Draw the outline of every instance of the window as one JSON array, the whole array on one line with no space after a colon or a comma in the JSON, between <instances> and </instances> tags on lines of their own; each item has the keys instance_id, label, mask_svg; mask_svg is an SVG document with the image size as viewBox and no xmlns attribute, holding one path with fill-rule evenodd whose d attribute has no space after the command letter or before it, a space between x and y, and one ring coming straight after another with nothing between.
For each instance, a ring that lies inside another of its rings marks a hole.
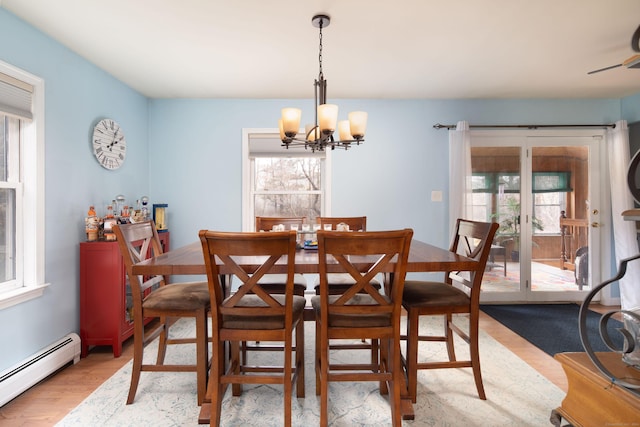
<instances>
[{"instance_id":1,"label":"window","mask_svg":"<svg viewBox=\"0 0 640 427\"><path fill-rule=\"evenodd\" d=\"M559 220L562 211L566 209L566 203L567 193L574 191L570 188L571 172L534 172L532 181L534 197L533 214L540 224L542 229L534 229L534 234L560 234Z\"/></svg>"},{"instance_id":2,"label":"window","mask_svg":"<svg viewBox=\"0 0 640 427\"><path fill-rule=\"evenodd\" d=\"M42 80L0 61L0 308L4 308L41 295L45 286L44 279L44 130L44 85Z\"/></svg>"},{"instance_id":3,"label":"window","mask_svg":"<svg viewBox=\"0 0 640 427\"><path fill-rule=\"evenodd\" d=\"M485 221L494 219L500 222L507 221L519 210L520 184L520 178L518 174L512 173L474 173L472 179L473 196L472 217L477 220ZM566 209L566 201L567 193L572 191L569 185L571 172L534 172L532 181L533 189L533 234L560 234L559 221L561 211ZM513 232L517 232L518 219L512 223ZM495 204L495 209L491 209Z\"/></svg>"},{"instance_id":4,"label":"window","mask_svg":"<svg viewBox=\"0 0 640 427\"><path fill-rule=\"evenodd\" d=\"M329 156L327 152L315 152L299 148L282 148L278 131L260 130L245 130L243 136L243 230L254 230L255 216L306 216L311 222L317 217L328 211L327 200L327 191L329 179L327 175Z\"/></svg>"}]
</instances>

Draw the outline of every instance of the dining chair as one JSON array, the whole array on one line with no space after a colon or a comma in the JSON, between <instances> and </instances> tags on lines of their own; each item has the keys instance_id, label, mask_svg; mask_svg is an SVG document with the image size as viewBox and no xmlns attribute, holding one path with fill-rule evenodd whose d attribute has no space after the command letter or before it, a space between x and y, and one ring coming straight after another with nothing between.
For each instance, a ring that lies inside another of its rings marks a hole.
<instances>
[{"instance_id":1,"label":"dining chair","mask_svg":"<svg viewBox=\"0 0 640 427\"><path fill-rule=\"evenodd\" d=\"M356 216L354 217L317 217L316 220L324 231L326 225L330 225L332 230L338 230L340 224L345 224L349 227L348 231L367 231L366 226L367 216ZM328 280L330 293L337 294L341 294L353 284L353 279L348 273L330 273ZM379 281L374 278L371 281L372 285L380 289L381 286ZM316 295L319 295L319 280L316 280L314 287Z\"/></svg>"},{"instance_id":2,"label":"dining chair","mask_svg":"<svg viewBox=\"0 0 640 427\"><path fill-rule=\"evenodd\" d=\"M162 255L162 247L153 220L138 223L114 225L113 229L121 252L131 288L133 307L134 351L131 383L126 404L131 404L134 400L142 371L163 371L196 372L197 382L197 401L200 406L205 398L209 362L208 355L208 316L210 301L207 282L168 283L168 277L158 275L147 277L139 276L132 273L133 265L154 256ZM192 365L163 364L168 344L187 344L196 342L196 363ZM196 327L195 338L174 339L169 336L170 325L178 318L194 318ZM150 342L159 337L158 352L155 364L144 363L144 349ZM145 331L145 322L151 318L159 318L159 323L150 330Z\"/></svg>"},{"instance_id":3,"label":"dining chair","mask_svg":"<svg viewBox=\"0 0 640 427\"><path fill-rule=\"evenodd\" d=\"M242 384L282 384L284 389L284 425L291 426L292 390L295 384L297 398L304 398L304 328L303 313L306 302L305 298L294 294L293 278L294 274L296 243L296 231L291 231L265 233L255 232L236 233L201 230L199 235L203 251L211 299L213 350L215 360L212 364L207 392L207 401L211 403L210 423L216 426L220 424L221 406L228 385L232 384L232 395L239 396L242 392ZM244 341L283 341L282 364L278 366L247 366L239 354ZM286 287L284 294L271 294L264 289L259 280L282 257L286 257ZM224 274L234 274L243 283L234 294L225 299L219 277L222 269ZM256 257L255 265L244 269L238 265L238 257ZM230 344L229 364L225 369L225 342ZM199 422L208 422L206 417Z\"/></svg>"},{"instance_id":4,"label":"dining chair","mask_svg":"<svg viewBox=\"0 0 640 427\"><path fill-rule=\"evenodd\" d=\"M316 394L320 395L320 426L328 426L328 403L329 381L379 381L381 394L389 394L393 426L401 426L400 396L403 377L400 349L400 331L401 301L407 261L413 230L400 230L355 233L321 230L317 232L320 282L320 294L311 299L316 323L316 354L315 359L316 383ZM357 363L354 359L342 364L330 359L330 340L359 340L363 338L376 340L380 343L377 363ZM328 267L337 263L355 279L353 285L340 295L330 294L328 279ZM371 285L371 279L376 275L388 271L392 272L392 280L385 295Z\"/></svg>"},{"instance_id":5,"label":"dining chair","mask_svg":"<svg viewBox=\"0 0 640 427\"><path fill-rule=\"evenodd\" d=\"M338 230L338 224L344 224L349 227L348 231L366 231L366 226L367 216L341 217L316 217L317 224L318 222L323 230L325 225L331 225L331 230Z\"/></svg>"},{"instance_id":6,"label":"dining chair","mask_svg":"<svg viewBox=\"0 0 640 427\"><path fill-rule=\"evenodd\" d=\"M463 219L457 219L455 232L449 251L477 260L479 266L475 271L463 272L445 272L444 281L424 281L406 280L402 298L402 305L407 312L406 343L406 367L409 395L415 404L417 394L417 373L419 369L461 368L466 367L472 368L478 394L481 399L486 399L481 375L478 340L479 303L482 279L491 249L491 243L498 228L498 223L477 222ZM446 342L449 361L418 361L418 344L427 341ZM435 335L421 334L419 328L419 316L442 316L444 321L444 333ZM469 344L469 360L457 360L454 347L454 332ZM453 321L454 316L468 319L468 333Z\"/></svg>"},{"instance_id":7,"label":"dining chair","mask_svg":"<svg viewBox=\"0 0 640 427\"><path fill-rule=\"evenodd\" d=\"M367 216L337 217L321 217L315 219L324 231L326 226L331 226L331 229L336 231L344 225L348 226L348 231L358 232L367 231L366 226ZM327 277L329 293L336 295L342 294L352 286L355 282L349 273L329 273ZM373 340L369 343L362 339L360 344L353 343L343 344L332 344L330 349L371 349L372 364L377 363L378 349L377 344L377 340ZM320 290L320 281L318 276L314 285L315 294L319 296ZM373 277L370 282L378 291L381 287L380 282Z\"/></svg>"},{"instance_id":8,"label":"dining chair","mask_svg":"<svg viewBox=\"0 0 640 427\"><path fill-rule=\"evenodd\" d=\"M306 220L306 217L273 217L255 216L255 231L272 231L274 226L284 225L286 231L290 229L292 224L300 229ZM264 290L273 294L280 294L284 293L286 281L286 275L278 274L267 274L260 280ZM307 286L306 278L301 274L294 274L294 294L304 296Z\"/></svg>"}]
</instances>

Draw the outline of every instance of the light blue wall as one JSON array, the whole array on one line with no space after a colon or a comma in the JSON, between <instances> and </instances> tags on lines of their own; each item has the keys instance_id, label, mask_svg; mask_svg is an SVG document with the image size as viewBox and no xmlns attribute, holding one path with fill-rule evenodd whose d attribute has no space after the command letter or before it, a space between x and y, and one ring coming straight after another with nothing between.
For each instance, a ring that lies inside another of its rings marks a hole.
<instances>
[{"instance_id":1,"label":"light blue wall","mask_svg":"<svg viewBox=\"0 0 640 427\"><path fill-rule=\"evenodd\" d=\"M167 202L173 247L194 241L199 228L239 230L241 226L241 133L243 128L274 128L282 106L298 105L309 115L313 108L312 101L225 99L211 100L149 100L134 91L4 10L0 9L0 59L46 80L46 280L51 283L44 297L0 311L0 342L13 344L0 350L0 371L28 356L69 332L79 332L79 266L78 243L84 239L83 218L89 205L94 203L102 214L106 203L120 192L132 200L147 193L154 203ZM344 112L361 108L369 112L369 125L366 143L347 152L335 151L333 158L333 215L367 213L371 228L413 227L417 238L441 245L448 245L445 226L447 219L448 164L447 131L432 129L433 123L453 124L461 119L474 124L562 123L606 123L627 117L621 110L621 104L630 117L640 110L640 97L622 100L335 100ZM93 125L102 117L115 118L125 130L128 143L128 158L120 170L111 172L101 168L91 154L90 138ZM431 190L443 190L444 202L430 202ZM15 45L7 40L21 40Z\"/></svg>"},{"instance_id":2,"label":"light blue wall","mask_svg":"<svg viewBox=\"0 0 640 427\"><path fill-rule=\"evenodd\" d=\"M640 121L640 93L632 96L621 99L621 104L622 114L621 119L627 120L628 124Z\"/></svg>"},{"instance_id":3,"label":"light blue wall","mask_svg":"<svg viewBox=\"0 0 640 427\"><path fill-rule=\"evenodd\" d=\"M102 206L120 192L133 197L148 192L149 173L147 153L148 132L147 99L0 7L0 60L45 79L45 139L46 161L45 165L46 197L45 203L46 227L46 281L52 284L46 290L43 297L0 311L0 342L4 343L0 352L0 372L70 332L79 332L79 242L85 239L83 219L90 204L95 204L100 213L104 213ZM99 166L93 155L90 141L93 125L104 116L114 118L125 130L129 148L127 161L121 170L111 172Z\"/></svg>"},{"instance_id":4,"label":"light blue wall","mask_svg":"<svg viewBox=\"0 0 640 427\"><path fill-rule=\"evenodd\" d=\"M367 214L369 228L413 227L416 238L448 247L447 223L448 201L448 132L431 128L434 123L453 124L463 119L473 124L513 124L612 123L620 117L620 101L615 99L591 100L335 100L342 110L365 109L369 114L369 122L365 144L346 151L333 152L333 186L332 215ZM298 100L150 100L149 116L152 124L150 131L151 191L169 205L173 247L194 241L200 228L215 228L225 230L241 230L241 128L275 128L281 107L299 105L307 115L314 111L310 100L306 105ZM442 190L445 196L442 202L431 202L431 190Z\"/></svg>"}]
</instances>

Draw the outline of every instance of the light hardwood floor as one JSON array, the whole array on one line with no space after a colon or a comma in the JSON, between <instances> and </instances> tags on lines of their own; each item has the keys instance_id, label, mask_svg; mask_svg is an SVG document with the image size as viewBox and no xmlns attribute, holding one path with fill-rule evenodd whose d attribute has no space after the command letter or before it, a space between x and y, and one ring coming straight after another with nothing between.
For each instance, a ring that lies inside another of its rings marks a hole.
<instances>
[{"instance_id":1,"label":"light hardwood floor","mask_svg":"<svg viewBox=\"0 0 640 427\"><path fill-rule=\"evenodd\" d=\"M122 357L114 358L110 348L94 348L88 356L75 365L69 366L32 388L0 408L0 426L51 426L60 420L99 386L132 358L133 352L132 340L128 340L123 347ZM485 314L481 312L480 327L552 382L566 392L567 382L560 364L551 357ZM607 311L614 307L595 306L590 307L597 311Z\"/></svg>"}]
</instances>

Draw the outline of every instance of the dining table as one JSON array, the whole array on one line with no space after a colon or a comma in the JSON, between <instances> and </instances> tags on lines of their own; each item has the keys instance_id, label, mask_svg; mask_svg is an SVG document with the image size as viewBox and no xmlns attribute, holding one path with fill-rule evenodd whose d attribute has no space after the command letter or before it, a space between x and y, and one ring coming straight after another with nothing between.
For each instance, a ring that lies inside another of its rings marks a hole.
<instances>
[{"instance_id":1,"label":"dining table","mask_svg":"<svg viewBox=\"0 0 640 427\"><path fill-rule=\"evenodd\" d=\"M133 273L139 275L206 275L206 271L201 243L197 241L140 262L133 266ZM407 273L462 271L475 271L481 267L479 261L455 253L449 250L413 238L410 248L407 265ZM296 251L295 266L295 273L306 274L317 274L319 270L317 250L303 248ZM415 418L413 406L404 383L403 389L401 409L404 420L411 420ZM234 257L242 268L249 270L262 264L263 257L244 256ZM230 271L226 271L221 263L221 283L226 287L225 292L229 294L231 281ZM281 274L286 274L286 260L280 260L271 268L270 273ZM206 402L202 405L199 420L206 420L210 407L210 403ZM345 272L337 262L329 262L327 268L328 272ZM362 265L371 264L371 258L362 257ZM312 309L308 308L310 316L306 316L307 321L313 319ZM359 264L353 260L354 265ZM385 282L390 283L386 277Z\"/></svg>"}]
</instances>

